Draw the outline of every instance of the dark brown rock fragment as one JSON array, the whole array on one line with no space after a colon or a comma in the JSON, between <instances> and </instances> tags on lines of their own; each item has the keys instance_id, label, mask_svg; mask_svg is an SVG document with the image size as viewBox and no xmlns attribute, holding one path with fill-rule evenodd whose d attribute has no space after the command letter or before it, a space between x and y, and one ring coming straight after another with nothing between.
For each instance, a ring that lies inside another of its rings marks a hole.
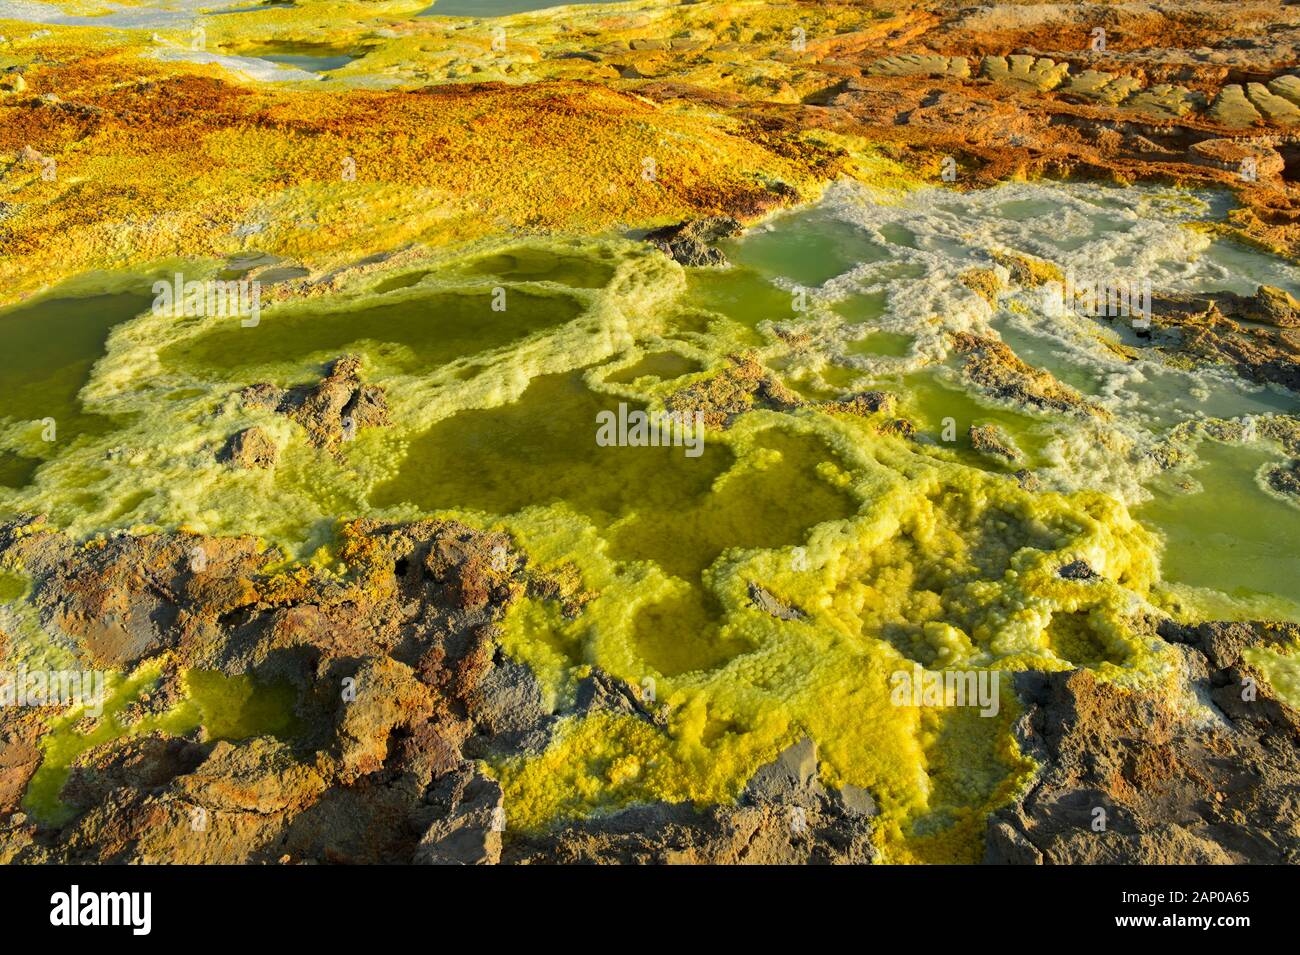
<instances>
[{"instance_id":1,"label":"dark brown rock fragment","mask_svg":"<svg viewBox=\"0 0 1300 955\"><path fill-rule=\"evenodd\" d=\"M738 415L756 408L768 408L776 410L792 410L803 405L803 400L771 375L754 356L745 354L728 355L728 366L713 376L693 383L669 396L666 403L669 411L688 416L699 413L708 428L725 428Z\"/></svg>"},{"instance_id":2,"label":"dark brown rock fragment","mask_svg":"<svg viewBox=\"0 0 1300 955\"><path fill-rule=\"evenodd\" d=\"M782 601L760 585L750 581L748 589L749 597L754 606L765 613L778 619L789 621L806 619L806 614L800 609Z\"/></svg>"},{"instance_id":3,"label":"dark brown rock fragment","mask_svg":"<svg viewBox=\"0 0 1300 955\"><path fill-rule=\"evenodd\" d=\"M275 466L278 455L278 448L268 434L260 427L250 427L233 435L229 440L223 454L223 459L242 469L268 469Z\"/></svg>"},{"instance_id":4,"label":"dark brown rock fragment","mask_svg":"<svg viewBox=\"0 0 1300 955\"><path fill-rule=\"evenodd\" d=\"M725 254L709 245L719 239L739 235L743 228L740 222L728 216L717 216L693 220L655 230L646 235L646 240L678 263L688 267L720 267L728 264Z\"/></svg>"},{"instance_id":5,"label":"dark brown rock fragment","mask_svg":"<svg viewBox=\"0 0 1300 955\"><path fill-rule=\"evenodd\" d=\"M291 418L303 426L312 445L336 454L341 451L341 445L354 439L361 428L387 427L391 422L385 391L380 386L363 382L360 377L361 359L348 354L334 361L323 378L315 384L283 389L268 383L259 383L245 387L238 392L241 403L248 408L271 410Z\"/></svg>"}]
</instances>

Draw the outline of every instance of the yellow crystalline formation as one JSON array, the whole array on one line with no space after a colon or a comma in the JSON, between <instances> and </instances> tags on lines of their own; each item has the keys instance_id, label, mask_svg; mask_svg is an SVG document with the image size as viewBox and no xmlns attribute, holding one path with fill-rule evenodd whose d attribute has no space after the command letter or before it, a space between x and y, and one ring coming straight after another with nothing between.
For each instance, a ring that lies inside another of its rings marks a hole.
<instances>
[{"instance_id":1,"label":"yellow crystalline formation","mask_svg":"<svg viewBox=\"0 0 1300 955\"><path fill-rule=\"evenodd\" d=\"M1284 649L1272 647L1255 647L1247 649L1243 655L1245 661L1263 673L1268 683L1286 703L1293 707L1300 708L1300 659L1297 655L1297 647L1292 646Z\"/></svg>"},{"instance_id":2,"label":"yellow crystalline formation","mask_svg":"<svg viewBox=\"0 0 1300 955\"><path fill-rule=\"evenodd\" d=\"M730 552L711 570L712 585L727 611L719 634L748 648L714 669L674 674L660 673L642 653L627 609L647 587L643 579L630 585L592 551L583 551L583 578L601 595L576 622L524 608L512 618L505 646L551 679L551 692L562 695L564 680L596 664L639 687L649 682L670 714L667 736L637 718L604 714L569 719L545 755L499 766L513 825L529 828L643 799L704 803L733 800L758 767L806 733L818 743L823 783L868 786L882 806L879 845L892 861L977 860L986 814L1011 796L1032 768L1016 751L1009 728L1018 711L1007 672L1030 667L1059 670L1080 662L1063 657L1056 630L1080 620L1100 673L1124 680L1157 679L1172 663L1160 645L1135 636L1129 618L1156 577L1153 541L1115 502L1100 496L1028 495L1009 481L926 459L889 438L867 445L859 438L841 452L866 446L877 460L857 459L868 475L854 487L863 504L859 517L819 527L797 562L789 551ZM931 668L994 668L1002 678L996 715L980 716L978 707L910 708L891 702L891 677L918 664ZM754 609L744 595L752 579L810 615L807 621L778 621ZM1063 579L1056 571L1071 559L1085 559L1105 580ZM688 624L659 640L687 645L702 636ZM519 534L534 546L528 527Z\"/></svg>"}]
</instances>

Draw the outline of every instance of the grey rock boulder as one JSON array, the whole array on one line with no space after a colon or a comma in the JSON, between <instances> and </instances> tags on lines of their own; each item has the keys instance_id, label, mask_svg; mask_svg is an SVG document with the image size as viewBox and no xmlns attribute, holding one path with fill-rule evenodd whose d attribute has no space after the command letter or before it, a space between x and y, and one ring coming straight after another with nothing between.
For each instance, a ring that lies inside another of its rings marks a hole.
<instances>
[{"instance_id":1,"label":"grey rock boulder","mask_svg":"<svg viewBox=\"0 0 1300 955\"><path fill-rule=\"evenodd\" d=\"M505 818L502 789L498 783L468 764L440 779L430 790L428 801L445 813L428 828L416 849L413 861L419 865L494 865L500 861Z\"/></svg>"}]
</instances>

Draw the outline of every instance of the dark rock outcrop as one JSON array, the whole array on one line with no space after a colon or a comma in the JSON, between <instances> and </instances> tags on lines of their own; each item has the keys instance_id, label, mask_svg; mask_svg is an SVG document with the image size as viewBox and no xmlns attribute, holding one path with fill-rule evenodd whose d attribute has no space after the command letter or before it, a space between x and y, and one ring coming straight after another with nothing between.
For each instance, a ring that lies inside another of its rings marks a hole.
<instances>
[{"instance_id":1,"label":"dark rock outcrop","mask_svg":"<svg viewBox=\"0 0 1300 955\"><path fill-rule=\"evenodd\" d=\"M782 601L765 588L755 582L750 582L748 588L749 597L754 606L765 613L778 619L790 621L806 619L806 614L799 608Z\"/></svg>"},{"instance_id":2,"label":"dark rock outcrop","mask_svg":"<svg viewBox=\"0 0 1300 955\"><path fill-rule=\"evenodd\" d=\"M993 397L1027 407L1106 418L1110 416L1105 409L1090 402L1072 388L1062 383L1047 371L1029 365L1019 358L1010 347L1000 341L960 331L952 336L953 347L964 356L963 374L966 379Z\"/></svg>"},{"instance_id":3,"label":"dark rock outcrop","mask_svg":"<svg viewBox=\"0 0 1300 955\"><path fill-rule=\"evenodd\" d=\"M1152 331L1150 346L1174 359L1189 358L1202 362L1229 366L1246 379L1261 384L1276 384L1300 391L1300 303L1283 290L1261 285L1253 297L1226 292L1154 295L1152 299Z\"/></svg>"},{"instance_id":4,"label":"dark rock outcrop","mask_svg":"<svg viewBox=\"0 0 1300 955\"><path fill-rule=\"evenodd\" d=\"M707 428L726 428L737 415L756 408L769 408L777 410L789 410L802 406L803 400L769 373L754 356L747 354L728 355L728 365L721 371L706 379L697 381L670 395L666 403L669 411L684 415L700 414Z\"/></svg>"},{"instance_id":5,"label":"dark rock outcrop","mask_svg":"<svg viewBox=\"0 0 1300 955\"><path fill-rule=\"evenodd\" d=\"M720 267L728 264L725 254L710 245L720 239L738 235L744 230L739 221L727 215L692 220L655 230L646 235L646 240L672 259L687 267Z\"/></svg>"},{"instance_id":6,"label":"dark rock outcrop","mask_svg":"<svg viewBox=\"0 0 1300 955\"><path fill-rule=\"evenodd\" d=\"M897 398L893 393L876 390L871 390L854 394L841 399L823 404L822 409L829 412L849 414L861 417L868 417L876 413L892 414L897 406Z\"/></svg>"},{"instance_id":7,"label":"dark rock outcrop","mask_svg":"<svg viewBox=\"0 0 1300 955\"><path fill-rule=\"evenodd\" d=\"M380 386L363 382L360 377L361 359L348 354L334 361L323 378L315 384L283 389L267 383L258 383L241 389L238 396L245 407L267 409L286 416L301 424L313 445L336 454L340 453L342 444L353 439L361 428L387 427L391 422L385 392Z\"/></svg>"},{"instance_id":8,"label":"dark rock outcrop","mask_svg":"<svg viewBox=\"0 0 1300 955\"><path fill-rule=\"evenodd\" d=\"M1023 455L1003 429L994 424L982 425L971 424L968 433L972 448L978 453L994 460L1010 464L1019 464L1023 459Z\"/></svg>"},{"instance_id":9,"label":"dark rock outcrop","mask_svg":"<svg viewBox=\"0 0 1300 955\"><path fill-rule=\"evenodd\" d=\"M1058 569L1058 575L1063 578L1073 580L1091 580L1100 577L1085 560L1079 559L1064 565Z\"/></svg>"},{"instance_id":10,"label":"dark rock outcrop","mask_svg":"<svg viewBox=\"0 0 1300 955\"><path fill-rule=\"evenodd\" d=\"M1134 864L1295 863L1300 861L1300 811L1293 797L1300 768L1300 714L1278 698L1241 659L1246 647L1294 641L1300 629L1290 624L1209 623L1187 629L1165 621L1160 634L1183 646L1190 686L1206 706L1199 713L1164 690L1131 691L1097 679L1091 671L1016 674L1015 689L1027 707L1016 728L1021 748L1043 766L1035 783L1016 803L995 813L989 820L985 862L1004 864Z\"/></svg>"},{"instance_id":11,"label":"dark rock outcrop","mask_svg":"<svg viewBox=\"0 0 1300 955\"><path fill-rule=\"evenodd\" d=\"M269 469L275 466L278 455L278 448L270 437L261 427L251 427L232 435L222 455L223 459L243 469Z\"/></svg>"}]
</instances>

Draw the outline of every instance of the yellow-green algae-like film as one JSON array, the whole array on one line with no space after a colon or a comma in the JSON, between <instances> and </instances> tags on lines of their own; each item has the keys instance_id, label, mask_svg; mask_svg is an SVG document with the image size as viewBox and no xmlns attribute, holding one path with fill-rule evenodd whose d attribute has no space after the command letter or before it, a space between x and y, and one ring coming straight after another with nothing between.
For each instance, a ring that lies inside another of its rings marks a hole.
<instances>
[{"instance_id":1,"label":"yellow-green algae-like film","mask_svg":"<svg viewBox=\"0 0 1300 955\"><path fill-rule=\"evenodd\" d=\"M1282 646L1247 647L1243 654L1243 659L1263 674L1267 682L1277 693L1280 698L1292 707L1300 708L1300 659L1297 655L1300 651L1300 646L1293 644Z\"/></svg>"},{"instance_id":2,"label":"yellow-green algae-like film","mask_svg":"<svg viewBox=\"0 0 1300 955\"><path fill-rule=\"evenodd\" d=\"M850 424L810 415L797 424L826 432L852 470L848 486L861 505L857 516L820 523L796 546L779 549L729 549L710 565L703 578L718 607L710 612L657 614L650 647L636 625L659 601L681 599L688 587L651 566L631 575L596 543L578 548L582 533L542 515L509 522L529 551L543 558L577 554L586 586L600 593L577 620L566 621L550 607L526 603L508 620L505 647L551 680L553 693L563 693L565 680L595 664L640 687L649 676L670 713L668 734L632 717L601 715L569 719L545 754L499 765L512 824L529 829L642 800L732 801L757 767L805 733L817 741L824 782L869 786L882 805L879 842L893 861L974 861L981 850L984 818L1023 785L1032 766L1017 752L1009 729L1017 708L1007 680L1002 680L999 713L989 718L967 708L917 709L892 705L889 676L918 662L928 668L1065 668L1080 662L1062 654L1080 647L1104 676L1158 675L1169 662L1154 644L1133 635L1129 615L1155 578L1153 540L1115 502L1100 495L1029 495L1010 481L918 454L896 439L849 434ZM803 621L779 621L748 604L747 588L751 580L809 614ZM692 671L663 666L663 646L687 658L701 639L734 655ZM1056 570L1075 556L1085 556L1107 582L1066 581ZM758 439L757 413L736 428L738 446ZM762 527L765 513L759 506L744 517ZM1055 638L1062 626L1074 633L1077 644Z\"/></svg>"},{"instance_id":3,"label":"yellow-green algae-like film","mask_svg":"<svg viewBox=\"0 0 1300 955\"><path fill-rule=\"evenodd\" d=\"M161 664L157 661L142 665L130 674L111 674L106 681L106 697L93 714L85 705L53 720L47 733L41 739L42 761L24 794L23 807L44 824L59 825L75 817L77 811L62 800L61 791L79 757L97 747L120 739L157 732L179 736L201 729L203 740L238 740L261 735L291 736L297 729L293 709L297 693L287 685L261 685L248 675L228 676L216 671L190 670L182 676L184 698L163 713L130 719L126 708L154 688L161 677Z\"/></svg>"}]
</instances>

